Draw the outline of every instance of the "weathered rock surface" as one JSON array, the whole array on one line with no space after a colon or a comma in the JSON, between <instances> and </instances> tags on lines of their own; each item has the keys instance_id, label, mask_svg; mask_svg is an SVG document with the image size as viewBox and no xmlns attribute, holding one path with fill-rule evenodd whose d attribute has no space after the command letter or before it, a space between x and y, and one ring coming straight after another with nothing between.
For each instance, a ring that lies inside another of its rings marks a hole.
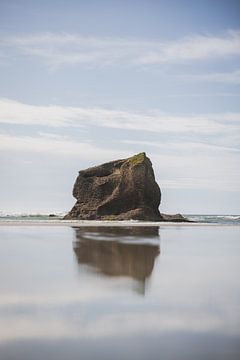
<instances>
[{"instance_id":1,"label":"weathered rock surface","mask_svg":"<svg viewBox=\"0 0 240 360\"><path fill-rule=\"evenodd\" d=\"M179 214L169 215L171 214L165 214L161 213L161 219L162 217L161 221L172 222L194 222L192 221L191 221L184 217L183 215Z\"/></svg>"},{"instance_id":2,"label":"weathered rock surface","mask_svg":"<svg viewBox=\"0 0 240 360\"><path fill-rule=\"evenodd\" d=\"M161 200L161 192L159 187L155 180L152 164L150 160L145 153L141 153L127 159L119 160L114 161L80 171L75 183L73 190L73 196L78 200L72 209L65 217L65 219L104 220L128 220L133 219L137 220L158 221L162 219L158 208Z\"/></svg>"},{"instance_id":3,"label":"weathered rock surface","mask_svg":"<svg viewBox=\"0 0 240 360\"><path fill-rule=\"evenodd\" d=\"M159 187L155 180L154 172L152 167L152 163L145 153L141 153L132 157L114 161L80 171L73 188L73 196L78 200L72 209L63 219L102 220L132 220L154 221L187 222L190 221L180 214L172 215L160 214L159 209L161 198L161 192Z\"/></svg>"}]
</instances>

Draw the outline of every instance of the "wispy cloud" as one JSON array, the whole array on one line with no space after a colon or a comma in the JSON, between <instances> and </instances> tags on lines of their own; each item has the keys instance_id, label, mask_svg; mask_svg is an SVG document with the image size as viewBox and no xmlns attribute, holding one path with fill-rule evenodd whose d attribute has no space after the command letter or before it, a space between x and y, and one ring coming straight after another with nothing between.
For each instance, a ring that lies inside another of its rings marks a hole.
<instances>
[{"instance_id":1,"label":"wispy cloud","mask_svg":"<svg viewBox=\"0 0 240 360\"><path fill-rule=\"evenodd\" d=\"M208 153L208 154L214 151L214 153L215 157L219 152L222 156L222 152L233 152L240 153L240 149L238 148L233 147L229 146L222 146L201 142L193 142L189 141L183 142L170 142L168 141L166 145L166 143L150 141L123 140L122 143L126 144L135 145L139 145L143 147L148 147L162 149L160 150L166 152L171 153L188 152L190 151L191 153L195 152Z\"/></svg>"},{"instance_id":2,"label":"wispy cloud","mask_svg":"<svg viewBox=\"0 0 240 360\"><path fill-rule=\"evenodd\" d=\"M50 106L40 106L25 104L17 101L6 99L0 99L0 123L11 124L34 125L38 125L54 127L79 127L96 126L108 128L141 131L164 133L176 133L184 134L188 133L199 134L221 134L225 136L230 132L234 134L239 131L240 117L240 113L229 113L190 115L185 115L177 116L157 111L146 113L128 111L112 110L100 108L88 108L48 105Z\"/></svg>"},{"instance_id":3,"label":"wispy cloud","mask_svg":"<svg viewBox=\"0 0 240 360\"><path fill-rule=\"evenodd\" d=\"M36 156L33 154L47 155L48 159L63 158L71 160L76 159L85 163L92 165L109 161L119 158L126 158L143 149L145 149L153 161L157 179L163 188L178 189L206 189L235 191L239 190L239 152L236 148L232 151L228 148L224 148L205 145L206 144L182 143L173 144L166 141L163 147L161 144L153 143L155 149L148 149L149 144L146 142L140 142L128 141L123 149L117 142L112 149L103 145L91 143L84 141L77 141L69 137L57 135L41 133L33 136L22 136L5 133L0 133L0 151L2 155L7 154L14 154L20 157L20 162L23 157L27 158ZM135 145L139 145L139 149L136 149Z\"/></svg>"},{"instance_id":4,"label":"wispy cloud","mask_svg":"<svg viewBox=\"0 0 240 360\"><path fill-rule=\"evenodd\" d=\"M236 70L236 71L229 72L215 73L193 74L187 74L177 76L184 80L199 81L204 82L208 82L221 83L237 85L240 84L240 70ZM239 96L239 94L234 94L234 96Z\"/></svg>"},{"instance_id":5,"label":"wispy cloud","mask_svg":"<svg viewBox=\"0 0 240 360\"><path fill-rule=\"evenodd\" d=\"M170 98L203 98L212 98L223 97L221 98L227 97L231 98L240 97L240 93L222 92L214 92L208 93L204 92L206 93L186 93L172 94L168 94L163 97ZM192 79L193 81L194 79L194 74ZM180 76L183 78L185 78L185 76ZM198 75L196 75L197 77L198 79ZM200 79L200 74L199 77Z\"/></svg>"},{"instance_id":6,"label":"wispy cloud","mask_svg":"<svg viewBox=\"0 0 240 360\"><path fill-rule=\"evenodd\" d=\"M21 136L4 133L0 133L0 150L3 152L13 152L38 153L51 155L76 157L79 159L85 159L87 158L92 161L101 161L104 159L115 159L119 157L128 157L129 153L112 149L106 149L94 144L86 142L76 141L69 137L55 134L49 134L41 133L37 136Z\"/></svg>"},{"instance_id":7,"label":"wispy cloud","mask_svg":"<svg viewBox=\"0 0 240 360\"><path fill-rule=\"evenodd\" d=\"M22 158L22 154L26 157L42 154L54 158L58 157L72 159L79 159L86 164L93 165L97 163L106 162L118 158L125 158L139 151L147 151L155 165L156 175L162 187L182 189L197 188L225 190L239 190L239 148L240 138L239 134L240 118L240 113L227 113L177 116L156 111L149 113L92 108L53 106L42 106L30 105L7 99L0 99L0 123L9 125L0 134L0 150L2 154L17 154ZM90 142L84 137L75 134L76 126L88 130L97 128L104 137L107 128L109 133L108 138L109 143L101 141ZM24 135L14 130L14 124L21 125L24 130ZM121 138L116 138L117 129L123 130ZM63 128L68 128L68 136L61 134Z\"/></svg>"},{"instance_id":8,"label":"wispy cloud","mask_svg":"<svg viewBox=\"0 0 240 360\"><path fill-rule=\"evenodd\" d=\"M84 64L88 66L131 65L155 65L167 63L178 63L197 60L216 59L228 56L240 56L240 31L232 31L230 30L218 36L194 34L190 36L170 41L154 41L120 38L102 38L64 33L38 33L34 35L12 36L0 36L0 46L5 56L12 54L12 50L16 51L18 56L35 57L40 59L50 67L58 67L63 65Z\"/></svg>"}]
</instances>

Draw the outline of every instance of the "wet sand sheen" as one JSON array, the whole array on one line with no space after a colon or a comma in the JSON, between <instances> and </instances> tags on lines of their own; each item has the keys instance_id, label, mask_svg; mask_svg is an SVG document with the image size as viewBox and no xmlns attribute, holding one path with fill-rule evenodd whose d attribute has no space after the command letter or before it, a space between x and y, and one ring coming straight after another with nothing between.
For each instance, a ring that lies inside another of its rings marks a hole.
<instances>
[{"instance_id":1,"label":"wet sand sheen","mask_svg":"<svg viewBox=\"0 0 240 360\"><path fill-rule=\"evenodd\" d=\"M115 221L89 220L91 221L85 220L61 220L56 220L0 220L0 226L59 226L82 227L142 227L152 227L156 226L161 227L188 227L211 226L240 226L240 223L236 223L222 224L214 223L192 222L155 222L133 221Z\"/></svg>"},{"instance_id":2,"label":"wet sand sheen","mask_svg":"<svg viewBox=\"0 0 240 360\"><path fill-rule=\"evenodd\" d=\"M93 359L167 359L237 359L240 354L240 331L239 304L240 286L237 278L240 268L240 251L239 230L237 226L227 227L219 226L205 227L177 226L155 227L144 226L118 227L99 227L17 226L0 227L0 352L4 359L19 360L34 359Z\"/></svg>"}]
</instances>

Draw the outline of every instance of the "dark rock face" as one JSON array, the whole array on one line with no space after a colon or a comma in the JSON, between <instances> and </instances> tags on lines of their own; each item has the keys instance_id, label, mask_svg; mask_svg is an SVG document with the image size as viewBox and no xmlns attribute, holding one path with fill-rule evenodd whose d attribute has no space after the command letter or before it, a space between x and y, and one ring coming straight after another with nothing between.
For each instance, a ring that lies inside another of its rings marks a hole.
<instances>
[{"instance_id":1,"label":"dark rock face","mask_svg":"<svg viewBox=\"0 0 240 360\"><path fill-rule=\"evenodd\" d=\"M172 215L166 214L161 213L162 221L169 222L194 222L192 221L191 221L186 218L182 215L180 214L176 214Z\"/></svg>"},{"instance_id":2,"label":"dark rock face","mask_svg":"<svg viewBox=\"0 0 240 360\"><path fill-rule=\"evenodd\" d=\"M163 220L158 209L161 199L161 193L158 184L156 183L151 161L143 152L127 159L113 161L105 164L80 171L73 188L73 196L78 200L72 209L65 217L65 219L104 220L131 220L129 219L155 221Z\"/></svg>"}]
</instances>

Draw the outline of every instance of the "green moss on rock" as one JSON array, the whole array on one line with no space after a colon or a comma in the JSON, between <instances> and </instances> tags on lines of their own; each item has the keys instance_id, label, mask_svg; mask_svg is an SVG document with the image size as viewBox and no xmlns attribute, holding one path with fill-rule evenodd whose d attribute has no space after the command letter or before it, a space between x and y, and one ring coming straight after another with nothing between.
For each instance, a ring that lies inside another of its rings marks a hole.
<instances>
[{"instance_id":1,"label":"green moss on rock","mask_svg":"<svg viewBox=\"0 0 240 360\"><path fill-rule=\"evenodd\" d=\"M145 152L143 152L138 154L137 154L128 159L127 162L128 162L132 165L137 165L143 163L146 157L146 156Z\"/></svg>"},{"instance_id":2,"label":"green moss on rock","mask_svg":"<svg viewBox=\"0 0 240 360\"><path fill-rule=\"evenodd\" d=\"M103 219L105 221L112 221L116 220L116 215L106 215L108 216L104 216Z\"/></svg>"}]
</instances>

